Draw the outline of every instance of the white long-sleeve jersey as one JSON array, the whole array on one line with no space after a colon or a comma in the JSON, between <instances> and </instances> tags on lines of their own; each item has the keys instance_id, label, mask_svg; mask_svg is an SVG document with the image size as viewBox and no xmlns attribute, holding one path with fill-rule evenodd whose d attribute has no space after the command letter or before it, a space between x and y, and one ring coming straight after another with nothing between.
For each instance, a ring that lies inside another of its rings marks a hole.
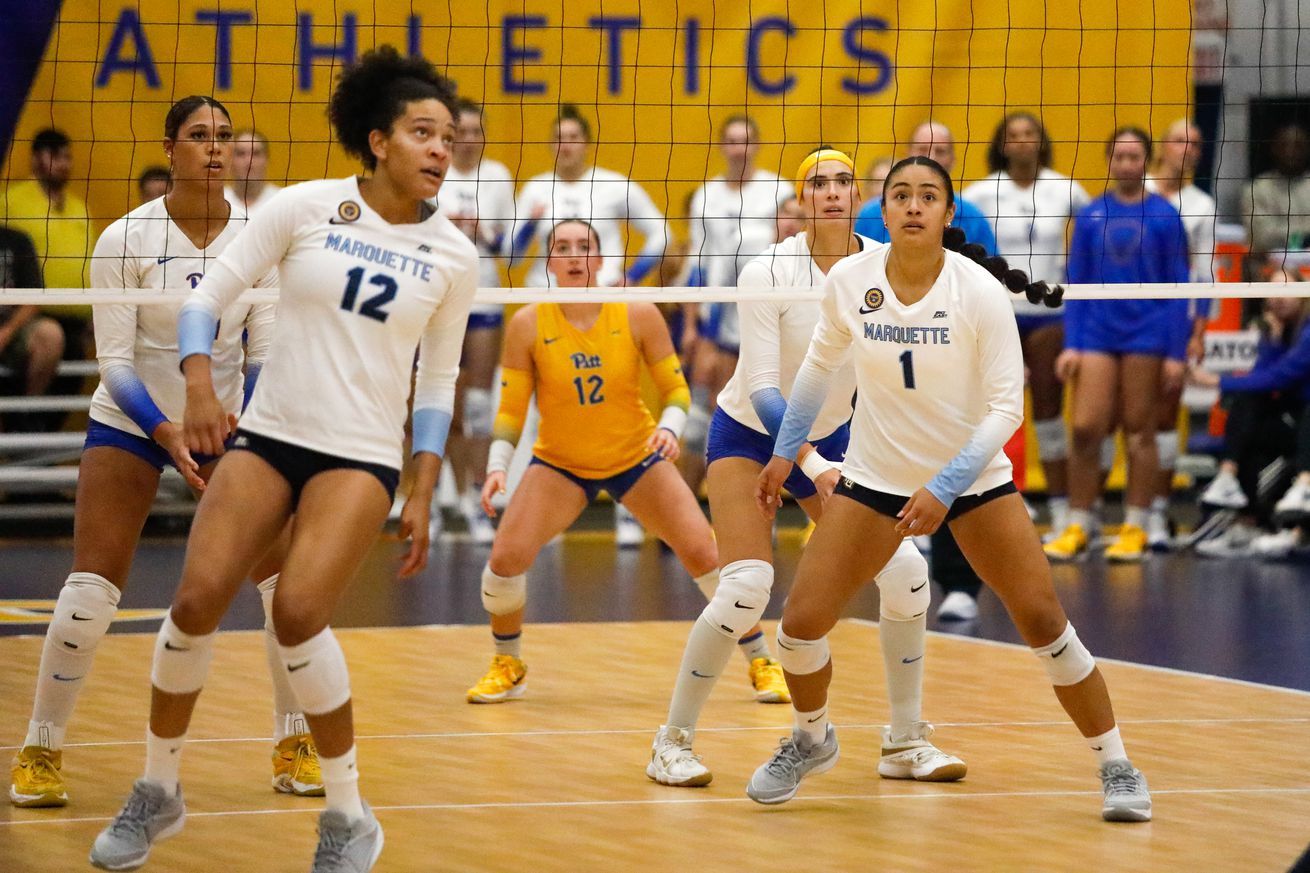
<instances>
[{"instance_id":1,"label":"white long-sleeve jersey","mask_svg":"<svg viewBox=\"0 0 1310 873\"><path fill-rule=\"evenodd\" d=\"M1011 480L1013 468L1001 449L1023 420L1023 366L1020 342L1008 291L979 265L956 253L946 252L944 268L927 295L910 306L900 304L885 274L890 246L870 249L842 260L828 274L819 322L795 384L776 452L793 458L799 431L829 379L850 359L854 366L858 391L849 446L841 474L869 488L906 497L924 486L949 504L956 496L981 493Z\"/></svg>"},{"instance_id":2,"label":"white long-sleeve jersey","mask_svg":"<svg viewBox=\"0 0 1310 873\"><path fill-rule=\"evenodd\" d=\"M288 187L252 220L245 234L219 258L185 304L214 317L251 284L251 279L277 266L280 276L280 304L271 353L240 426L251 432L329 454L396 468L401 467L404 423L416 348L420 351L413 409L434 409L450 414L466 321L478 281L477 249L445 216L435 213L417 224L390 224L365 204L355 177L304 183Z\"/></svg>"},{"instance_id":3,"label":"white long-sleeve jersey","mask_svg":"<svg viewBox=\"0 0 1310 873\"><path fill-rule=\"evenodd\" d=\"M787 398L820 317L820 303L782 299L739 303L741 338L739 359L734 373L717 398L718 407L740 423L762 433L769 432L754 409L751 396L762 389L777 388ZM783 299L789 287L822 285L826 276L812 258L807 234L803 232L771 246L749 262L741 272L738 287L777 287ZM852 417L852 399L855 389L855 373L849 363L841 366L832 376L826 398L809 432L810 442L829 435ZM884 245L859 236L864 252Z\"/></svg>"},{"instance_id":4,"label":"white long-sleeve jersey","mask_svg":"<svg viewBox=\"0 0 1310 873\"><path fill-rule=\"evenodd\" d=\"M134 412L151 402L166 419L180 424L185 407L185 381L178 367L177 325L182 303L172 305L96 304L92 311L101 381L92 397L90 417L97 422L137 435L150 437L122 407ZM91 282L96 288L163 289L194 288L223 251L238 237L248 223L235 209L224 230L204 249L198 249L170 219L162 197L141 205L107 227L98 240L92 255ZM214 347L212 369L215 391L226 412L239 413L243 402L243 361L257 367L266 359L272 336L275 308L273 304L236 304L223 310ZM266 271L250 284L261 288L276 285L276 272ZM248 330L248 346L243 349L242 336Z\"/></svg>"},{"instance_id":5,"label":"white long-sleeve jersey","mask_svg":"<svg viewBox=\"0 0 1310 873\"><path fill-rule=\"evenodd\" d=\"M739 275L752 258L764 251L773 243L776 235L776 216L778 205L791 197L791 185L774 174L758 169L751 179L739 187L731 187L721 175L708 181L696 191L691 202L689 221L690 243L689 256L696 263L703 286L731 286L737 284Z\"/></svg>"},{"instance_id":6,"label":"white long-sleeve jersey","mask_svg":"<svg viewBox=\"0 0 1310 873\"><path fill-rule=\"evenodd\" d=\"M1045 167L1031 186L1021 189L1005 171L996 172L965 188L960 195L980 209L992 224L997 240L998 253L1007 259L1011 267L1027 272L1032 281L1046 281L1053 284L1066 281L1067 244L1068 228L1074 216L1092 200L1080 183ZM1015 312L1024 315L1051 315L1057 312L1042 304L1031 304L1024 295L1013 295L1011 301Z\"/></svg>"},{"instance_id":7,"label":"white long-sleeve jersey","mask_svg":"<svg viewBox=\"0 0 1310 873\"><path fill-rule=\"evenodd\" d=\"M668 231L665 218L642 187L621 174L593 166L577 181L564 181L552 172L536 176L522 186L515 207L515 221L504 245L510 256L511 265L523 262L534 243L537 252L526 278L528 286L545 287L551 284L545 265L545 244L551 230L558 221L579 218L587 221L596 229L605 261L598 278L599 285L616 285L623 275L624 245L622 226L625 221L645 238L639 257L645 259L659 258L667 247ZM538 209L544 210L542 216L534 220L531 215Z\"/></svg>"},{"instance_id":8,"label":"white long-sleeve jersey","mask_svg":"<svg viewBox=\"0 0 1310 873\"><path fill-rule=\"evenodd\" d=\"M477 237L474 241L479 255L479 287L495 288L502 284L500 269L504 235L509 231L514 219L515 199L514 180L504 164L485 158L469 173L462 172L452 165L447 170L437 197L438 210L449 218L478 219ZM502 311L504 305L475 303L472 312L495 313Z\"/></svg>"}]
</instances>

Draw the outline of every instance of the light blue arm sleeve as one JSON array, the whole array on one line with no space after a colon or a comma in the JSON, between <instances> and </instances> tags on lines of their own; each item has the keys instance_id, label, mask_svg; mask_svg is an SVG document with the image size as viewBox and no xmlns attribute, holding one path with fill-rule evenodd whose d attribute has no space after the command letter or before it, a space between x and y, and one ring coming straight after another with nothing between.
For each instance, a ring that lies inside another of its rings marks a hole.
<instances>
[{"instance_id":1,"label":"light blue arm sleeve","mask_svg":"<svg viewBox=\"0 0 1310 873\"><path fill-rule=\"evenodd\" d=\"M976 430L963 448L925 487L936 498L948 507L976 481L989 462L1004 446L1017 427L1014 422L1000 416L988 415Z\"/></svg>"},{"instance_id":2,"label":"light blue arm sleeve","mask_svg":"<svg viewBox=\"0 0 1310 873\"><path fill-rule=\"evenodd\" d=\"M242 410L244 412L251 400L259 375L262 369L262 364L248 362L244 379Z\"/></svg>"},{"instance_id":3,"label":"light blue arm sleeve","mask_svg":"<svg viewBox=\"0 0 1310 873\"><path fill-rule=\"evenodd\" d=\"M152 438L155 429L168 419L155 403L148 390L139 377L134 367L116 363L106 367L102 374L102 379L114 402L143 432L146 436Z\"/></svg>"},{"instance_id":4,"label":"light blue arm sleeve","mask_svg":"<svg viewBox=\"0 0 1310 873\"><path fill-rule=\"evenodd\" d=\"M820 368L807 358L797 373L775 443L774 454L794 462L799 449L805 443L828 393L828 382Z\"/></svg>"},{"instance_id":5,"label":"light blue arm sleeve","mask_svg":"<svg viewBox=\"0 0 1310 873\"><path fill-rule=\"evenodd\" d=\"M208 309L201 306L185 305L180 314L178 324L179 362L194 354L200 354L208 357L212 357L212 347L217 335L219 320Z\"/></svg>"},{"instance_id":6,"label":"light blue arm sleeve","mask_svg":"<svg viewBox=\"0 0 1310 873\"><path fill-rule=\"evenodd\" d=\"M787 411L787 402L778 387L768 387L757 390L750 395L750 401L755 412L771 437L776 441L779 435L783 420Z\"/></svg>"},{"instance_id":7,"label":"light blue arm sleeve","mask_svg":"<svg viewBox=\"0 0 1310 873\"><path fill-rule=\"evenodd\" d=\"M453 416L450 411L429 407L415 410L413 416L413 426L412 453L429 452L443 458Z\"/></svg>"}]
</instances>

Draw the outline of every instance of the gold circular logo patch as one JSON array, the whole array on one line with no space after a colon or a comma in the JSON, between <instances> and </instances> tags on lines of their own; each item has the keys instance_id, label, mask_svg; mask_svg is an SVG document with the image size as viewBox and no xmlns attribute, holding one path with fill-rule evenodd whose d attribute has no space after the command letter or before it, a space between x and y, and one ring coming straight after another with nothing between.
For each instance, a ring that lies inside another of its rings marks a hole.
<instances>
[{"instance_id":1,"label":"gold circular logo patch","mask_svg":"<svg viewBox=\"0 0 1310 873\"><path fill-rule=\"evenodd\" d=\"M361 214L361 208L356 202L348 200L340 203L338 207L338 216L342 221L351 222L357 221Z\"/></svg>"},{"instance_id":2,"label":"gold circular logo patch","mask_svg":"<svg viewBox=\"0 0 1310 873\"><path fill-rule=\"evenodd\" d=\"M871 288L866 291L864 298L864 311L869 312L880 309L884 302L884 294L882 290L878 288Z\"/></svg>"}]
</instances>

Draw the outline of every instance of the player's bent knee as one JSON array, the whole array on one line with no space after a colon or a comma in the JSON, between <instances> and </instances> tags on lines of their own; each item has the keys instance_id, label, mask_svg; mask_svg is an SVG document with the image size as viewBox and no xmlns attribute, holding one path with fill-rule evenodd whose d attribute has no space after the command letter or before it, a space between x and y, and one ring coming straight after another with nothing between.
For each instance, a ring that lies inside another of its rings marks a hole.
<instances>
[{"instance_id":1,"label":"player's bent knee","mask_svg":"<svg viewBox=\"0 0 1310 873\"><path fill-rule=\"evenodd\" d=\"M60 593L51 619L50 634L66 652L84 655L92 654L107 631L116 611L120 596L119 590L103 576L84 572L74 572L69 575Z\"/></svg>"},{"instance_id":2,"label":"player's bent knee","mask_svg":"<svg viewBox=\"0 0 1310 873\"><path fill-rule=\"evenodd\" d=\"M315 636L327 627L331 619L331 605L326 598L281 597L275 596L272 605L272 621L279 643L283 645L297 645Z\"/></svg>"},{"instance_id":3,"label":"player's bent knee","mask_svg":"<svg viewBox=\"0 0 1310 873\"><path fill-rule=\"evenodd\" d=\"M188 694L196 692L202 688L212 658L215 633L190 634L183 631L175 623L171 612L164 620L156 640L152 672L152 684L161 691L172 694Z\"/></svg>"},{"instance_id":4,"label":"player's bent knee","mask_svg":"<svg viewBox=\"0 0 1310 873\"><path fill-rule=\"evenodd\" d=\"M931 595L927 562L910 539L905 539L884 568L875 578L880 594L880 616L894 620L903 621L912 620L926 613L930 605Z\"/></svg>"},{"instance_id":5,"label":"player's bent knee","mask_svg":"<svg viewBox=\"0 0 1310 873\"><path fill-rule=\"evenodd\" d=\"M774 568L769 562L754 559L731 562L721 570L717 587L703 614L717 631L738 640L760 620L768 604L774 577Z\"/></svg>"},{"instance_id":6,"label":"player's bent knee","mask_svg":"<svg viewBox=\"0 0 1310 873\"><path fill-rule=\"evenodd\" d=\"M483 570L481 582L482 603L487 612L493 615L508 615L522 608L526 602L526 574L518 574L511 576L501 576L492 571L489 563Z\"/></svg>"},{"instance_id":7,"label":"player's bent knee","mask_svg":"<svg viewBox=\"0 0 1310 873\"><path fill-rule=\"evenodd\" d=\"M778 650L778 661L786 672L793 675L808 675L821 669L830 661L830 652L826 635L813 640L806 640L793 637L786 633L780 623L777 630L776 639Z\"/></svg>"},{"instance_id":8,"label":"player's bent knee","mask_svg":"<svg viewBox=\"0 0 1310 873\"><path fill-rule=\"evenodd\" d=\"M1052 684L1056 686L1069 686L1078 684L1088 677L1095 668L1095 662L1091 654L1078 637L1072 624L1068 623L1061 634L1050 644L1032 649L1034 653L1046 668Z\"/></svg>"},{"instance_id":9,"label":"player's bent knee","mask_svg":"<svg viewBox=\"0 0 1310 873\"><path fill-rule=\"evenodd\" d=\"M310 715L327 715L342 707L351 697L348 671L343 652L331 629L325 627L312 637L294 646L280 645L279 651L287 672L288 680L303 711Z\"/></svg>"}]
</instances>

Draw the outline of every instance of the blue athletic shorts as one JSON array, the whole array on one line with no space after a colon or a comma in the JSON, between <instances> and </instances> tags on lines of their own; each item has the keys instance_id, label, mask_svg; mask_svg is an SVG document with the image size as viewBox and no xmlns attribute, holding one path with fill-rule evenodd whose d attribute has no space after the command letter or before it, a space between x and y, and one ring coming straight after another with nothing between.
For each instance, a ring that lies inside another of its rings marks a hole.
<instances>
[{"instance_id":1,"label":"blue athletic shorts","mask_svg":"<svg viewBox=\"0 0 1310 873\"><path fill-rule=\"evenodd\" d=\"M767 434L763 434L737 421L721 409L716 409L710 423L707 451L707 464L723 458L738 457L749 459L766 466L773 456L774 440ZM849 421L832 433L813 444L823 458L838 464L843 460L849 440ZM813 483L796 464L783 486L796 498L807 498L817 493Z\"/></svg>"},{"instance_id":2,"label":"blue athletic shorts","mask_svg":"<svg viewBox=\"0 0 1310 873\"><path fill-rule=\"evenodd\" d=\"M496 329L502 327L504 321L503 312L471 312L468 318L467 327L468 331Z\"/></svg>"},{"instance_id":3,"label":"blue athletic shorts","mask_svg":"<svg viewBox=\"0 0 1310 873\"><path fill-rule=\"evenodd\" d=\"M652 453L631 468L609 477L601 478L588 478L579 476L565 469L549 463L534 455L531 460L530 465L541 465L557 472L581 488L590 502L595 499L601 490L607 491L612 499L619 501L653 465L664 458L658 453Z\"/></svg>"},{"instance_id":4,"label":"blue athletic shorts","mask_svg":"<svg viewBox=\"0 0 1310 873\"><path fill-rule=\"evenodd\" d=\"M164 448L154 441L90 419L88 426L83 449L98 447L113 447L127 452L141 458L161 472L165 466L176 467L171 456ZM215 460L214 456L193 453L193 458L201 467Z\"/></svg>"},{"instance_id":5,"label":"blue athletic shorts","mask_svg":"<svg viewBox=\"0 0 1310 873\"><path fill-rule=\"evenodd\" d=\"M1036 330L1050 326L1063 324L1063 314L1039 315L1032 315L1016 314L1016 320L1020 336L1025 337Z\"/></svg>"}]
</instances>

